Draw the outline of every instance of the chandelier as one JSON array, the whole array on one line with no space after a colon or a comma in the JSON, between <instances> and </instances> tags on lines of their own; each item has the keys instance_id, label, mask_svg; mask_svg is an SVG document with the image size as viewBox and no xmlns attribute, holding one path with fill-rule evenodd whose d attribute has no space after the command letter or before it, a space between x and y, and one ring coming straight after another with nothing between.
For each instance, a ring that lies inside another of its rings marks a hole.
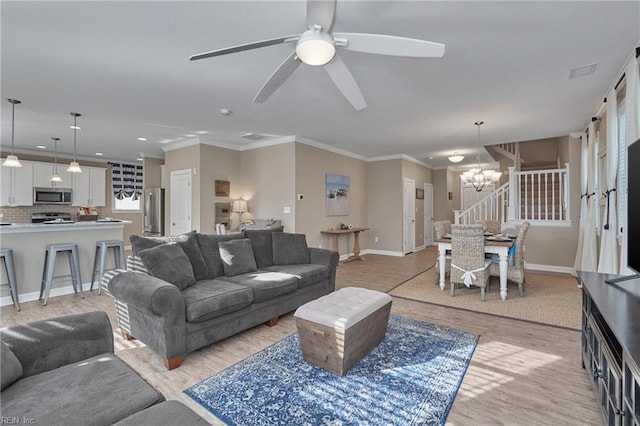
<instances>
[{"instance_id":1,"label":"chandelier","mask_svg":"<svg viewBox=\"0 0 640 426\"><path fill-rule=\"evenodd\" d=\"M494 183L498 182L502 174L502 172L489 169L490 170L483 170L480 166L480 158L478 155L477 160L477 166L461 174L460 176L464 184L470 184L478 192L482 191L485 186ZM480 146L480 126L485 123L481 121L473 123L478 127L478 141Z\"/></svg>"}]
</instances>

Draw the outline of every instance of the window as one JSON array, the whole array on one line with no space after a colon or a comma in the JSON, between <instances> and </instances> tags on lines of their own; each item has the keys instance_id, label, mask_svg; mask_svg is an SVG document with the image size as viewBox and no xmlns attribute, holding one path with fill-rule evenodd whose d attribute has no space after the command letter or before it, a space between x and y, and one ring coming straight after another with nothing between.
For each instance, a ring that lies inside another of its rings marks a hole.
<instances>
[{"instance_id":1,"label":"window","mask_svg":"<svg viewBox=\"0 0 640 426\"><path fill-rule=\"evenodd\" d=\"M112 211L140 211L141 207L140 198L133 200L133 196L122 198L124 199L118 199L113 195Z\"/></svg>"}]
</instances>

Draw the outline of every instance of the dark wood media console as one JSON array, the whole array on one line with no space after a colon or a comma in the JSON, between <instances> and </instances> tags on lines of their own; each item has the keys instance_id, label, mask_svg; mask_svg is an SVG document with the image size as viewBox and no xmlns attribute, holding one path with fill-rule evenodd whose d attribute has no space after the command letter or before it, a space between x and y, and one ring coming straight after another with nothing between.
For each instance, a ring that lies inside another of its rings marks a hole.
<instances>
[{"instance_id":1,"label":"dark wood media console","mask_svg":"<svg viewBox=\"0 0 640 426\"><path fill-rule=\"evenodd\" d=\"M583 366L592 378L597 400L601 407L606 425L640 426L640 279L625 281L615 284L608 284L604 281L616 277L611 275L579 271L578 277L583 289L582 318L582 358Z\"/></svg>"}]
</instances>

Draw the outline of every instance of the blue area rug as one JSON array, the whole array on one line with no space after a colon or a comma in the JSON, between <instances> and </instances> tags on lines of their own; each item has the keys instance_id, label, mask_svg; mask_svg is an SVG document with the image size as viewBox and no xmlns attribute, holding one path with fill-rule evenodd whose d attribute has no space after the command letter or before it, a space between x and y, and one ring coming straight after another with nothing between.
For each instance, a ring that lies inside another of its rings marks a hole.
<instances>
[{"instance_id":1,"label":"blue area rug","mask_svg":"<svg viewBox=\"0 0 640 426\"><path fill-rule=\"evenodd\" d=\"M416 424L435 425L444 424L477 343L476 336L454 329L442 328L433 324L392 315L384 341L342 378L303 361L296 333L223 371L183 391L213 414L230 425L319 425L323 424L404 425Z\"/></svg>"}]
</instances>

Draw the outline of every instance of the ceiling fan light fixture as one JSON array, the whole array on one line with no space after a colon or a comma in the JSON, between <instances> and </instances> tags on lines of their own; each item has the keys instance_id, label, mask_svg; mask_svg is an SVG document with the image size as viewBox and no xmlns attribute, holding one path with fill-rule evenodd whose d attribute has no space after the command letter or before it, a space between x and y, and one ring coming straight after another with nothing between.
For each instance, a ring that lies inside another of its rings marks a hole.
<instances>
[{"instance_id":1,"label":"ceiling fan light fixture","mask_svg":"<svg viewBox=\"0 0 640 426\"><path fill-rule=\"evenodd\" d=\"M299 59L306 64L315 66L324 65L331 61L335 55L336 49L332 38L328 34L316 31L312 29L304 32L301 36L296 45L296 53Z\"/></svg>"},{"instance_id":2,"label":"ceiling fan light fixture","mask_svg":"<svg viewBox=\"0 0 640 426\"><path fill-rule=\"evenodd\" d=\"M453 163L458 163L462 161L465 157L461 155L460 155L456 152L454 152L454 155L448 157L448 160Z\"/></svg>"}]
</instances>

